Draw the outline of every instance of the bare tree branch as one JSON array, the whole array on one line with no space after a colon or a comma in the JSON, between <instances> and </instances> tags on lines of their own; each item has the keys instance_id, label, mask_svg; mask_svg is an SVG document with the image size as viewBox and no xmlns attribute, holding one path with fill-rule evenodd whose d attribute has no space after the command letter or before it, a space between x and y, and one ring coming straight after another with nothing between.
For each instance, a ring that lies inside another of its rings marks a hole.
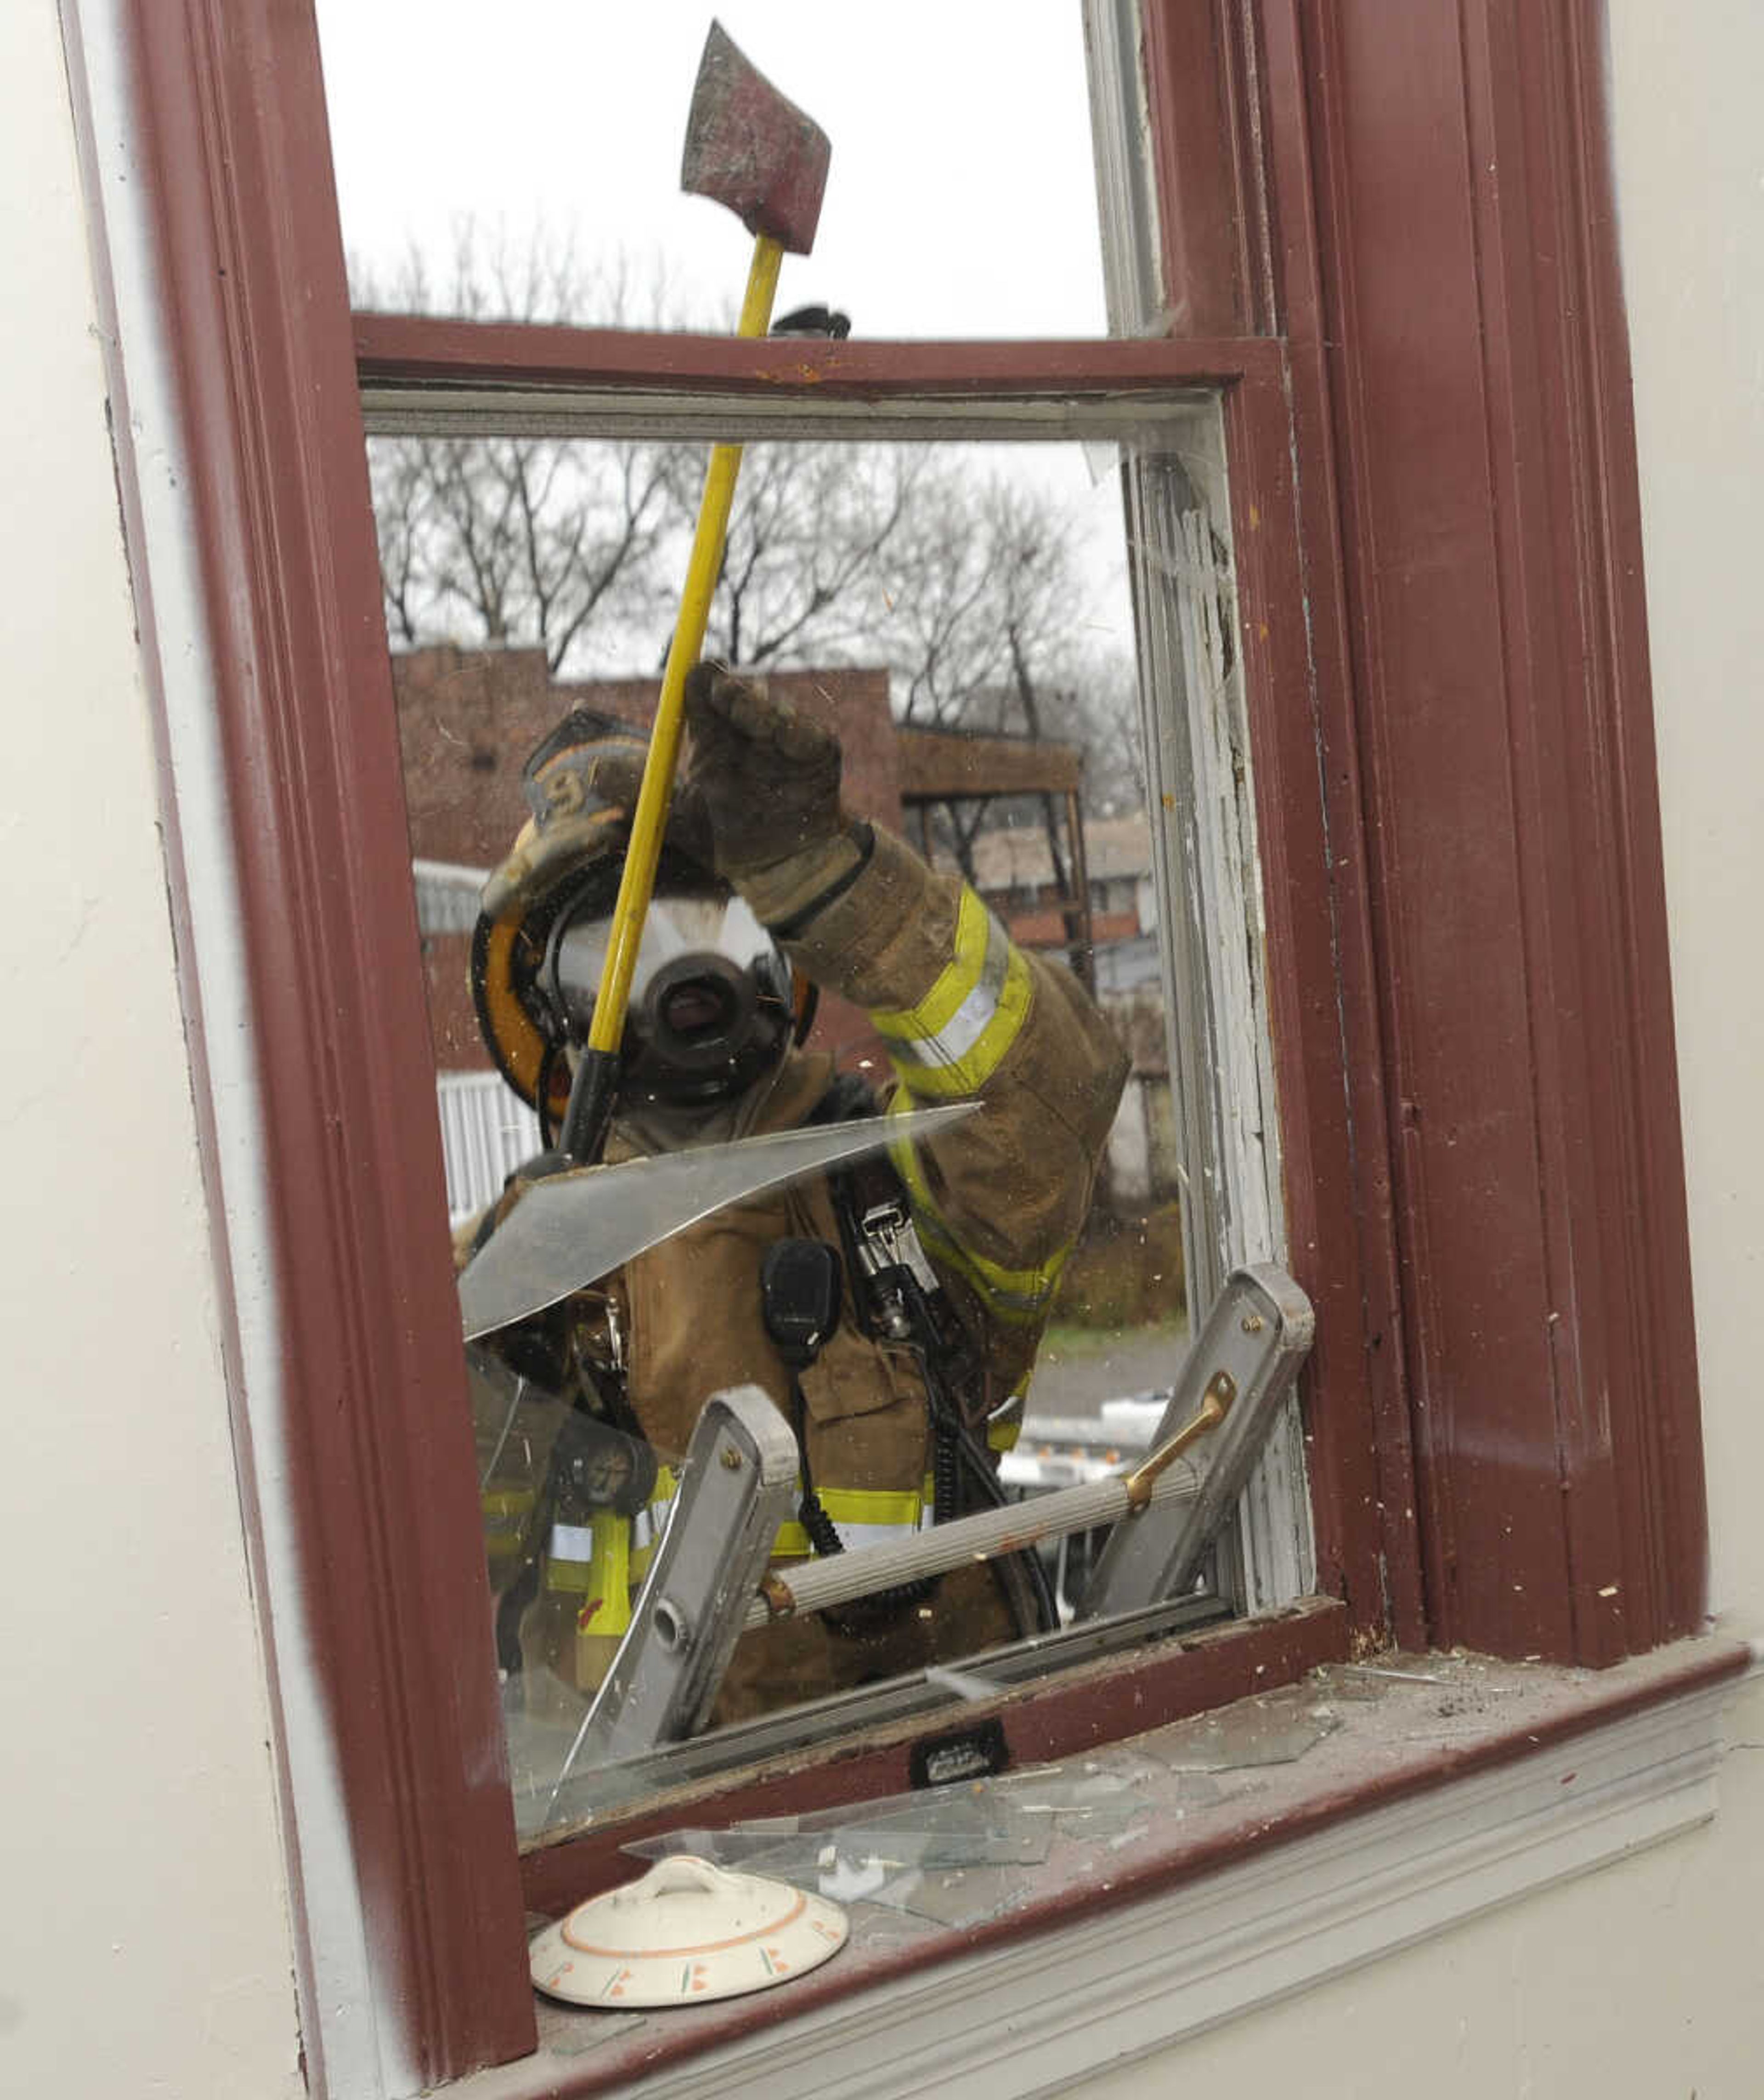
<instances>
[{"instance_id":1,"label":"bare tree branch","mask_svg":"<svg viewBox=\"0 0 1764 2100\"><path fill-rule=\"evenodd\" d=\"M1135 806L1140 796L1136 690L1127 660L1104 661L1078 646L1087 581L1073 518L1040 485L970 448L792 440L750 444L713 601L707 647L730 661L755 668L880 661L889 668L897 718L906 723L1061 737L1087 746L1087 799L1093 808ZM553 676L664 660L703 477L703 447L490 437L374 439L370 450L386 619L395 646L439 641L541 648ZM511 244L505 233L463 219L439 274L413 253L385 287L355 273L357 302L485 318L667 324L665 278L622 257L590 268L567 232ZM981 825L1013 814L966 801L942 814L941 836L965 869ZM1066 879L1057 825L1051 807L1041 812L1059 880Z\"/></svg>"}]
</instances>

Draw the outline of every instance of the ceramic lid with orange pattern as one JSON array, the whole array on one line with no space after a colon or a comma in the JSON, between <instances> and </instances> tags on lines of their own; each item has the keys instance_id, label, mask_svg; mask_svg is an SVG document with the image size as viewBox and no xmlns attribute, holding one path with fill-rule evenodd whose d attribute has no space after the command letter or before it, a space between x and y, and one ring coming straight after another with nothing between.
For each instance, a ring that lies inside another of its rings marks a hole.
<instances>
[{"instance_id":1,"label":"ceramic lid with orange pattern","mask_svg":"<svg viewBox=\"0 0 1764 2100\"><path fill-rule=\"evenodd\" d=\"M840 1906L775 1880L723 1870L692 1855L677 1855L660 1860L642 1879L584 1903L534 1939L530 1948L531 1974L537 1988L568 2003L620 2011L713 2001L771 1988L817 1967L844 1945L849 1926Z\"/></svg>"}]
</instances>

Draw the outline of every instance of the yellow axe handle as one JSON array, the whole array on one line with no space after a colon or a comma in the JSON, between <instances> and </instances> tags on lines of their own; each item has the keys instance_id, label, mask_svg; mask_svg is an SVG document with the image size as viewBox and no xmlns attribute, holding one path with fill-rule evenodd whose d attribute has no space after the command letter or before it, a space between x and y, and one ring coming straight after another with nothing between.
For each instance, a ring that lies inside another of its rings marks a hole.
<instances>
[{"instance_id":1,"label":"yellow axe handle","mask_svg":"<svg viewBox=\"0 0 1764 2100\"><path fill-rule=\"evenodd\" d=\"M685 677L699 657L720 568L743 448L718 443L711 453L677 621L670 646L614 914L612 932L589 1030L589 1048L594 1052L616 1053L620 1044L634 970L667 822L683 726ZM743 338L763 338L769 327L783 250L780 243L763 234L757 238L737 332Z\"/></svg>"}]
</instances>

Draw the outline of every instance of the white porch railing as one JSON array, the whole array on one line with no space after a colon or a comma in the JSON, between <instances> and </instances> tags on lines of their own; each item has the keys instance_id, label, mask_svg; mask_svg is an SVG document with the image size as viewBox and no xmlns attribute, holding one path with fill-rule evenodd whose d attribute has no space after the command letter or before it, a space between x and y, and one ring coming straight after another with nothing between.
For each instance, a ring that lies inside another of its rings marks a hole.
<instances>
[{"instance_id":1,"label":"white porch railing","mask_svg":"<svg viewBox=\"0 0 1764 2100\"><path fill-rule=\"evenodd\" d=\"M542 1149L537 1118L495 1072L444 1072L437 1074L437 1095L443 1140L450 1222L456 1224L496 1198L509 1171Z\"/></svg>"}]
</instances>

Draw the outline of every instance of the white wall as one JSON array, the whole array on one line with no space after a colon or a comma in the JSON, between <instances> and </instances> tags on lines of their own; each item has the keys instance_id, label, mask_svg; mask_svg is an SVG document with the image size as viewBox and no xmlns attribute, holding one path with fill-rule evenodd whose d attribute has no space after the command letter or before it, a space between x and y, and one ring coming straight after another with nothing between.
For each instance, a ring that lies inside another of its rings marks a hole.
<instances>
[{"instance_id":1,"label":"white wall","mask_svg":"<svg viewBox=\"0 0 1764 2100\"><path fill-rule=\"evenodd\" d=\"M157 828L154 769L104 412L104 383L56 7L51 0L11 0L1 10L0 268L8 316L0 335L0 448L10 478L0 516L0 655L9 673L0 850L9 915L9 1021L0 1038L7 1198L0 1235L0 1388L7 1395L0 1501L7 1578L0 1590L6 1750L0 1757L0 2089L69 2100L301 2093L287 1919L262 1683L242 1547L207 1233Z\"/></svg>"},{"instance_id":2,"label":"white wall","mask_svg":"<svg viewBox=\"0 0 1764 2100\"><path fill-rule=\"evenodd\" d=\"M1688 8L1615 0L1613 31L1619 209L1632 342L1655 699L1712 1527L1713 1602L1749 1632L1764 1631L1764 1527L1758 1520L1757 1484L1764 1476L1764 1420L1756 1309L1764 1293L1764 138L1758 105L1764 68L1764 12L1753 0L1697 0Z\"/></svg>"}]
</instances>

